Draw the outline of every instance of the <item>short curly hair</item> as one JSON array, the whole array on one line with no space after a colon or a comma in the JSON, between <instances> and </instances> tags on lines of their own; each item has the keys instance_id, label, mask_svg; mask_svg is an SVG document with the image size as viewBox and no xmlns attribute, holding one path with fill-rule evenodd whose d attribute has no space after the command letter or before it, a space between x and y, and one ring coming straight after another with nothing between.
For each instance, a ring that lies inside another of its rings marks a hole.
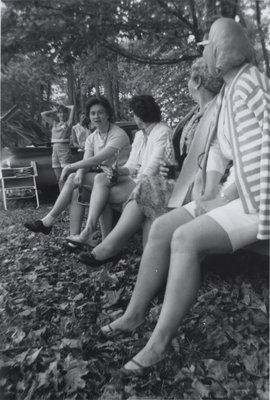
<instances>
[{"instance_id":1,"label":"short curly hair","mask_svg":"<svg viewBox=\"0 0 270 400\"><path fill-rule=\"evenodd\" d=\"M95 105L100 105L104 107L108 116L109 121L112 122L114 113L113 109L110 103L105 97L101 96L95 96L88 100L86 104L86 116L89 116L90 109Z\"/></svg>"},{"instance_id":2,"label":"short curly hair","mask_svg":"<svg viewBox=\"0 0 270 400\"><path fill-rule=\"evenodd\" d=\"M137 95L132 98L130 102L130 108L133 113L143 121L143 122L148 123L160 122L161 120L161 111L159 106L151 95Z\"/></svg>"},{"instance_id":3,"label":"short curly hair","mask_svg":"<svg viewBox=\"0 0 270 400\"><path fill-rule=\"evenodd\" d=\"M201 58L196 59L192 65L191 68L191 73L193 72L194 73L193 78L195 81L197 77L201 77L202 86L206 89L216 94L219 93L220 90L224 82L222 78L218 77L214 77L210 74L208 70L207 65L203 57L199 57Z\"/></svg>"}]
</instances>

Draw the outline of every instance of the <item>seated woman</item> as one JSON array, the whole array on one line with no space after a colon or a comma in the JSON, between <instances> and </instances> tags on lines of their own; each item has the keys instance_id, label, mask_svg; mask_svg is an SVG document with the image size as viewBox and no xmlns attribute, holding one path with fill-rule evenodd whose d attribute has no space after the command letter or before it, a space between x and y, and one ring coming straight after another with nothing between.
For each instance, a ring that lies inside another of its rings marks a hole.
<instances>
[{"instance_id":1,"label":"seated woman","mask_svg":"<svg viewBox=\"0 0 270 400\"><path fill-rule=\"evenodd\" d=\"M270 197L269 193L270 151L269 135L270 117L270 80L251 64L253 50L242 26L230 18L219 18L210 26L209 41L204 42L205 47L203 55L212 74L223 76L225 84L217 100L217 105L213 118L212 132L209 139L209 143L215 143L214 148L210 150L202 165L203 176L207 177L215 161L219 162L216 144L220 144L220 157L233 160L235 171L235 182L225 188L223 186L214 199L205 199L203 193L198 203L193 202L172 211L159 218L153 223L143 255L137 280L131 300L123 316L101 329L104 334L111 335L126 331L131 331L144 321L145 314L152 299L165 284L166 289L162 308L157 324L146 346L130 361L125 365L123 371L128 374L135 373L142 373L145 367L151 366L162 360L185 315L195 301L200 282L200 258L207 254L230 253L259 239L269 239ZM217 181L221 174L216 172ZM217 142L212 140L217 135Z\"/></svg>"},{"instance_id":2,"label":"seated woman","mask_svg":"<svg viewBox=\"0 0 270 400\"><path fill-rule=\"evenodd\" d=\"M91 187L97 174L94 170L101 165L112 165L115 155L119 153L119 164L123 165L128 158L130 151L130 141L125 131L112 123L113 115L113 111L110 104L106 98L102 97L94 98L89 100L86 106L86 113L89 117L91 122L97 129L87 137L85 144L85 151L83 160L70 164L66 165L63 169L61 176L62 181L66 181L61 192L56 201L52 209L43 219L32 222L27 222L23 225L28 229L34 232L41 232L45 234L49 234L57 218L68 205L72 202L70 209L70 224L73 234L80 233L85 207L77 202L78 194L77 188L85 184Z\"/></svg>"},{"instance_id":3,"label":"seated woman","mask_svg":"<svg viewBox=\"0 0 270 400\"><path fill-rule=\"evenodd\" d=\"M97 246L93 249L92 254L94 258L87 252L83 252L79 255L79 259L86 264L92 267L97 267L107 262L107 259L117 254L131 236L143 225L143 240L145 245L147 239L148 233L153 220L166 212L171 208L179 206L184 202L190 201L190 193L198 167L198 157L204 152L209 130L209 124L215 103L214 99L222 86L223 80L219 78L213 78L209 73L205 62L203 58L199 58L192 64L191 71L191 75L188 84L189 91L192 98L198 105L179 123L174 132L173 139L175 150L175 154L178 161L179 170L182 169L175 185L175 181L167 178L168 169L165 161L162 162L160 175L145 177L138 183L130 196L117 224L107 237ZM187 155L185 162L183 159Z\"/></svg>"},{"instance_id":4,"label":"seated woman","mask_svg":"<svg viewBox=\"0 0 270 400\"><path fill-rule=\"evenodd\" d=\"M117 178L116 182L112 182L112 170L107 168L105 173L96 176L91 198L90 203L88 217L85 228L80 235L67 237L73 243L89 243L92 235L96 229L97 223L100 217L103 227L106 225L106 232L102 232L104 238L112 229L112 204L122 205L122 203L126 202L130 194L138 182L145 176L151 176L157 174L159 169L159 163L163 158L167 140L172 137L172 130L163 122L161 122L161 111L158 105L152 96L148 95L139 95L132 98L130 104L131 111L133 112L135 121L140 130L136 133L131 152L128 161L123 167L118 169Z\"/></svg>"}]
</instances>

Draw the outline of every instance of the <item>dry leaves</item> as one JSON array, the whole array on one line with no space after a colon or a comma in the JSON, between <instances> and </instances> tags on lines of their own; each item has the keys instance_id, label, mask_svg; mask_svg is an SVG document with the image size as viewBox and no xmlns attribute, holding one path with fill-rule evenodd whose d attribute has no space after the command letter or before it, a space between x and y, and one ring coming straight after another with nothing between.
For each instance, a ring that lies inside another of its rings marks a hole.
<instances>
[{"instance_id":1,"label":"dry leaves","mask_svg":"<svg viewBox=\"0 0 270 400\"><path fill-rule=\"evenodd\" d=\"M53 400L57 399L74 400L88 399L113 400L148 398L163 399L218 399L241 400L245 399L262 400L268 398L268 318L267 314L268 284L267 265L254 265L255 260L243 254L229 258L224 267L220 267L218 259L210 260L204 267L204 277L197 301L181 326L166 360L147 376L124 379L118 373L123 363L132 357L144 344L151 333L159 314L161 306L160 298L154 301L144 327L132 337L124 337L117 340L106 340L100 335L99 327L122 314L129 300L135 282L141 251L139 234L130 242L123 258L116 266L98 269L92 272L78 262L75 254L65 253L63 249L63 239L67 233L68 220L65 216L54 229L53 234L48 236L30 234L23 228L22 221L34 211L30 207L6 212L0 211L2 221L0 247L2 257L0 273L1 278L0 291L1 330L0 383L4 398L20 400ZM44 206L34 214L41 217L46 211ZM234 266L228 267L234 261Z\"/></svg>"}]
</instances>

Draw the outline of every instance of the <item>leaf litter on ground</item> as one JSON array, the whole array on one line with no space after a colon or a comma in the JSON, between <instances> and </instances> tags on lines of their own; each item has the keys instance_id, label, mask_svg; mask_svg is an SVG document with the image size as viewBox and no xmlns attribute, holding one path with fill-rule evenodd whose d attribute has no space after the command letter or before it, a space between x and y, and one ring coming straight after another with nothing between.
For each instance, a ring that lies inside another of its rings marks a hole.
<instances>
[{"instance_id":1,"label":"leaf litter on ground","mask_svg":"<svg viewBox=\"0 0 270 400\"><path fill-rule=\"evenodd\" d=\"M157 320L162 304L162 293L153 301L143 327L132 335L109 340L100 335L99 328L123 314L128 303L135 283L142 250L140 233L135 236L124 250L124 255L117 265L91 271L77 260L77 256L63 251L64 238L68 232L68 215L64 214L50 236L37 235L27 232L23 226L23 221L33 213L31 204L23 208L6 211L0 210L2 223L0 241L1 261L0 308L1 312L0 385L4 399L28 400L81 399L105 400L150 398L163 399L194 399L263 400L268 398L268 260L242 252L229 256L211 257L204 262L202 268L202 283L196 303L186 316L172 344L168 357L153 371L141 377L123 378L119 372L120 368L142 348L149 338ZM49 209L46 204L34 212L38 219Z\"/></svg>"}]
</instances>

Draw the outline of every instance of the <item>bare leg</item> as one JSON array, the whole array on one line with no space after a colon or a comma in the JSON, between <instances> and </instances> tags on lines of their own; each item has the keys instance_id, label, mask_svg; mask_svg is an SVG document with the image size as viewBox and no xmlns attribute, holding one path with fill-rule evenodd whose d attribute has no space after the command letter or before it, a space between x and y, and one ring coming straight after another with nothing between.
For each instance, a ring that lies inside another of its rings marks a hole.
<instances>
[{"instance_id":1,"label":"bare leg","mask_svg":"<svg viewBox=\"0 0 270 400\"><path fill-rule=\"evenodd\" d=\"M132 235L137 232L141 225L144 219L144 215L141 210L138 206L135 200L133 200L128 202L122 213L118 222L114 228L104 240L93 250L97 259L100 260L110 257L118 253Z\"/></svg>"},{"instance_id":2,"label":"bare leg","mask_svg":"<svg viewBox=\"0 0 270 400\"><path fill-rule=\"evenodd\" d=\"M79 203L78 202L78 191L76 188L73 192L72 199L70 207L70 235L75 235L80 234L84 215L85 211L85 206Z\"/></svg>"},{"instance_id":3,"label":"bare leg","mask_svg":"<svg viewBox=\"0 0 270 400\"><path fill-rule=\"evenodd\" d=\"M86 243L90 240L93 233L95 232L98 220L100 217L105 207L108 202L112 203L121 204L126 201L129 195L135 186L135 183L128 177L124 176L119 178L117 184L113 186L109 183L107 179L106 174L98 174L95 179L95 184L94 184L90 201L89 211L87 220L86 225L80 236L74 239L78 241Z\"/></svg>"},{"instance_id":4,"label":"bare leg","mask_svg":"<svg viewBox=\"0 0 270 400\"><path fill-rule=\"evenodd\" d=\"M102 213L99 219L100 229L101 227L102 240L104 240L112 230L113 228L113 210L110 204L106 204L105 208L104 208Z\"/></svg>"},{"instance_id":5,"label":"bare leg","mask_svg":"<svg viewBox=\"0 0 270 400\"><path fill-rule=\"evenodd\" d=\"M55 176L56 176L57 181L59 188L60 193L64 185L64 182L60 180L61 175L62 171L62 168L60 167L58 168L53 168Z\"/></svg>"},{"instance_id":6,"label":"bare leg","mask_svg":"<svg viewBox=\"0 0 270 400\"><path fill-rule=\"evenodd\" d=\"M226 253L232 251L231 243L227 234L214 220L209 217L204 215L177 229L173 235L171 247L171 258L164 300L160 316L151 337L145 347L135 356L135 360L144 366L148 366L153 365L163 358L173 337L174 337L183 318L194 302L196 298L200 280L200 256L213 253ZM132 361L126 364L125 368L130 369L137 369Z\"/></svg>"},{"instance_id":7,"label":"bare leg","mask_svg":"<svg viewBox=\"0 0 270 400\"><path fill-rule=\"evenodd\" d=\"M52 209L42 220L42 221L45 226L52 226L54 223L56 219L66 208L70 203L72 199L72 195L76 185L74 181L75 174L73 173L74 174L70 174L65 183L62 190L59 195Z\"/></svg>"},{"instance_id":8,"label":"bare leg","mask_svg":"<svg viewBox=\"0 0 270 400\"><path fill-rule=\"evenodd\" d=\"M70 235L76 235L80 234L84 215L86 207L78 202L78 190L77 188L73 190L73 192L72 199L70 207ZM91 187L93 186L96 173L90 173L92 172L85 174L83 181L83 185L87 185Z\"/></svg>"},{"instance_id":9,"label":"bare leg","mask_svg":"<svg viewBox=\"0 0 270 400\"><path fill-rule=\"evenodd\" d=\"M148 238L151 226L152 226L153 221L148 218L146 219L145 220L143 226L143 248L145 248Z\"/></svg>"},{"instance_id":10,"label":"bare leg","mask_svg":"<svg viewBox=\"0 0 270 400\"><path fill-rule=\"evenodd\" d=\"M129 304L123 316L113 322L111 325L113 329L122 331L132 330L145 319L144 317L150 303L157 293L164 285L166 281L168 272L170 257L170 244L174 232L179 226L192 220L192 216L183 208L179 208L168 213L160 217L154 221L150 231L149 238L142 256L141 262L135 287ZM107 326L102 329L107 332Z\"/></svg>"}]
</instances>

